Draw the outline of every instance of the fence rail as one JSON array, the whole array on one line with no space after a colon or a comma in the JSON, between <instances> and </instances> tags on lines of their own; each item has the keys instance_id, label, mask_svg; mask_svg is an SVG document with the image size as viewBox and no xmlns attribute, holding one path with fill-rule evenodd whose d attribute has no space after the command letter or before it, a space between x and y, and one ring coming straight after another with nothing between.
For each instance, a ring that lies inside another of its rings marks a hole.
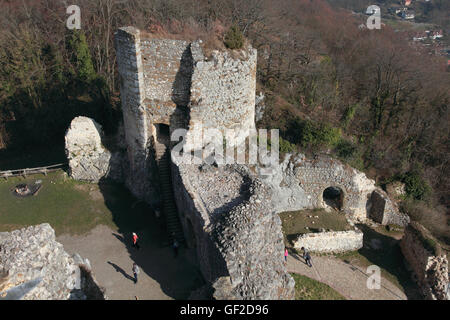
<instances>
[{"instance_id":1,"label":"fence rail","mask_svg":"<svg viewBox=\"0 0 450 320\"><path fill-rule=\"evenodd\" d=\"M38 174L43 174L47 175L47 173L58 170L68 165L66 164L68 163L59 163L61 164L57 164L41 167L32 168L16 169L12 170L0 171L0 178L4 178L7 179L10 177L23 176L25 177L29 175Z\"/></svg>"}]
</instances>

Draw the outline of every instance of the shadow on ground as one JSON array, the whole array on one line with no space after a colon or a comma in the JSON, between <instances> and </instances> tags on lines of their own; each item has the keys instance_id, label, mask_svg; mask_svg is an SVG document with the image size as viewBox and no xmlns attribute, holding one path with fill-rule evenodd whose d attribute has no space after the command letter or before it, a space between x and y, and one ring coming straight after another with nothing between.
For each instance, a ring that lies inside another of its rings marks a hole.
<instances>
[{"instance_id":1,"label":"shadow on ground","mask_svg":"<svg viewBox=\"0 0 450 320\"><path fill-rule=\"evenodd\" d=\"M397 278L398 282L403 289L406 295L409 300L422 299L417 285L412 281L411 276L405 265L403 255L400 248L400 240L395 239L378 232L367 226L359 223L357 226L364 234L363 241L363 247L357 251L358 253L367 259L370 263L378 266ZM373 240L375 240L380 247L378 250L373 248ZM348 259L343 261L349 263Z\"/></svg>"},{"instance_id":2,"label":"shadow on ground","mask_svg":"<svg viewBox=\"0 0 450 320\"><path fill-rule=\"evenodd\" d=\"M170 297L176 299L187 299L192 291L204 285L204 281L194 261L189 260L190 253L189 249L181 247L176 258L172 247L168 245L165 224L162 217L158 219L150 207L146 203L135 199L124 186L105 179L103 179L99 184L105 203L113 215L113 220L118 228L118 232L112 234L118 239L124 243L132 261L140 267L141 276L143 272L159 283L163 292ZM119 266L114 263L114 258L105 261L128 279L133 280L131 266ZM136 232L139 237L140 249L136 249L132 243L132 232Z\"/></svg>"}]
</instances>

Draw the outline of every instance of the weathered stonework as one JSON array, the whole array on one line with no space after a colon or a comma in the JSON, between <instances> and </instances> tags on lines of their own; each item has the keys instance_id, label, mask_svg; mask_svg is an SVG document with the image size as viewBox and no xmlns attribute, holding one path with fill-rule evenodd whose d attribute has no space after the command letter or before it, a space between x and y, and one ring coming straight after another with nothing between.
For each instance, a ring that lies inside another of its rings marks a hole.
<instances>
[{"instance_id":1,"label":"weathered stonework","mask_svg":"<svg viewBox=\"0 0 450 320\"><path fill-rule=\"evenodd\" d=\"M351 220L366 222L371 206L371 195L378 190L374 182L362 173L334 159L323 157L308 159L301 154L287 156L280 166L272 167L272 174L262 173L260 166L235 165L221 166L171 163L171 177L176 205L188 246L195 248L201 272L214 292L215 299L292 299L294 295L294 282L287 272L283 260L284 244L278 212L327 207L323 195L325 189L332 186L342 191L340 210ZM136 196L152 204L159 202L156 156L163 148L158 147L161 143L170 148L168 136L180 128L188 130L183 142L190 146L194 141L194 129L201 125L203 129L234 129L237 134L236 144L243 142L255 125L256 50L249 46L234 54L227 51L214 51L206 58L201 41L189 42L181 40L155 39L135 28L127 27L119 30L115 35L129 167L126 184ZM337 251L358 249L362 243L362 232L324 234L332 239L330 244L317 244L318 249ZM382 214L391 209L391 214L383 216L382 223L389 223L396 219L402 223L407 220L386 197Z\"/></svg>"},{"instance_id":2,"label":"weathered stonework","mask_svg":"<svg viewBox=\"0 0 450 320\"><path fill-rule=\"evenodd\" d=\"M96 283L91 274L85 276L80 269L89 270L89 262L76 255L72 257L65 252L62 244L56 242L54 230L47 223L9 232L0 232L0 272L4 271L8 275L7 282L0 291L0 296L7 293L9 289L32 280L41 279L37 286L23 296L23 300L55 300L78 299L104 299L103 293ZM93 297L94 287L98 294Z\"/></svg>"},{"instance_id":3,"label":"weathered stonework","mask_svg":"<svg viewBox=\"0 0 450 320\"><path fill-rule=\"evenodd\" d=\"M200 41L190 43L182 40L155 39L132 27L120 28L115 37L121 87L121 98L130 167L127 184L135 195L152 203L158 202L156 166L154 156L154 146L158 137L158 125L162 124L170 127L170 135L175 129L182 128L189 130L185 138L187 144L193 143L191 130L201 124L203 128L234 129L238 132L239 142L246 138L249 129L255 128L254 117L256 78L256 50L249 47L241 50L241 58L234 58L227 52L212 51L211 57L205 57Z\"/></svg>"},{"instance_id":4,"label":"weathered stonework","mask_svg":"<svg viewBox=\"0 0 450 320\"><path fill-rule=\"evenodd\" d=\"M400 243L401 250L408 264L411 268L414 276L425 298L433 300L449 300L447 289L449 282L448 271L448 260L444 253L439 252L438 244L435 244L435 249L426 248L426 238L423 237L429 232L425 228L416 222L412 222L408 226Z\"/></svg>"},{"instance_id":5,"label":"weathered stonework","mask_svg":"<svg viewBox=\"0 0 450 320\"><path fill-rule=\"evenodd\" d=\"M178 190L176 194L177 205L180 209L180 216L189 245L196 247L201 270L206 280L212 284L215 289L214 295L217 299L221 298L232 299L292 299L294 292L294 281L287 272L283 260L284 245L280 218L272 209L270 203L270 190L244 166L231 166L217 167L205 165L199 166L182 164L177 167L174 163L173 170L174 187ZM220 194L213 188L201 188L214 180L218 180L221 190Z\"/></svg>"},{"instance_id":6,"label":"weathered stonework","mask_svg":"<svg viewBox=\"0 0 450 320\"><path fill-rule=\"evenodd\" d=\"M373 220L383 225L394 224L392 225L406 226L409 222L409 217L405 215L400 214L396 205L395 202L391 201L386 193L379 189L373 191L370 198L369 217Z\"/></svg>"},{"instance_id":7,"label":"weathered stonework","mask_svg":"<svg viewBox=\"0 0 450 320\"><path fill-rule=\"evenodd\" d=\"M360 230L356 229L351 231L337 231L313 233L309 233L301 235L294 241L294 247L299 250L304 247L313 252L330 253L334 253L357 250L363 247L363 234Z\"/></svg>"},{"instance_id":8,"label":"weathered stonework","mask_svg":"<svg viewBox=\"0 0 450 320\"><path fill-rule=\"evenodd\" d=\"M122 153L119 151L112 153L105 148L102 142L103 135L102 128L95 120L87 117L80 116L73 119L70 126L67 131L65 137L65 147L66 155L69 161L69 169L70 175L73 179L93 182L97 182L104 177L108 177L120 181L122 180L122 168L125 162Z\"/></svg>"},{"instance_id":9,"label":"weathered stonework","mask_svg":"<svg viewBox=\"0 0 450 320\"><path fill-rule=\"evenodd\" d=\"M107 173L111 156L110 152L105 149L102 144L101 135L102 130L100 125L92 119L85 117L77 117L72 120L71 124L66 133L65 138L65 143L66 155L69 161L70 176L75 179L96 182Z\"/></svg>"},{"instance_id":10,"label":"weathered stonework","mask_svg":"<svg viewBox=\"0 0 450 320\"><path fill-rule=\"evenodd\" d=\"M273 197L272 204L277 212L289 211L318 208L326 208L327 206L323 198L323 193L326 188L334 186L342 191L342 211L352 220L363 222L369 217L372 193L376 191L380 194L385 194L380 188L375 187L375 181L367 178L365 174L335 159L323 156L308 160L303 154L287 155L278 167L272 168L272 174L265 176L264 182L268 184L273 190ZM386 195L384 210L380 213L383 217L381 223L386 224L393 223L404 226L409 222L409 218L398 210L393 202Z\"/></svg>"}]
</instances>

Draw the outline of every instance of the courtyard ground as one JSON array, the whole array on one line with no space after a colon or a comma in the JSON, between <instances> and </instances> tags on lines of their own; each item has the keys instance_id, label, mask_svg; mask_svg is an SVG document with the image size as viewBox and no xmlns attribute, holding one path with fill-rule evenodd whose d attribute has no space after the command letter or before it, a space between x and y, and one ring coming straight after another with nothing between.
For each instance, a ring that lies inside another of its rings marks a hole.
<instances>
[{"instance_id":1,"label":"courtyard ground","mask_svg":"<svg viewBox=\"0 0 450 320\"><path fill-rule=\"evenodd\" d=\"M336 291L346 299L351 300L405 300L407 298L403 291L382 276L380 289L374 289L372 290L367 288L367 280L370 275L366 274L366 269L350 264L348 264L332 256L318 256L312 255L312 261L313 267L308 267L300 256L296 254L291 254L288 258L287 267L288 271L292 273L303 275L327 285ZM334 299L328 297L325 299Z\"/></svg>"},{"instance_id":2,"label":"courtyard ground","mask_svg":"<svg viewBox=\"0 0 450 320\"><path fill-rule=\"evenodd\" d=\"M106 181L95 184L79 182L68 178L64 171L60 170L46 175L34 175L27 178L18 177L0 181L0 231L9 231L28 226L48 222L55 230L57 240L63 244L66 251L70 254L77 252L84 258L89 258L94 274L100 285L106 289L106 295L111 299L186 299L191 291L201 286L203 281L199 271L194 262L193 253L181 249L176 259L167 239L164 221L157 219L151 209L144 203L133 197L123 185ZM13 187L20 183L31 183L41 179L42 187L37 195L25 198L18 198L12 194ZM139 266L141 271L136 286L131 278L133 261ZM136 232L140 238L142 248L138 251L132 246L131 232Z\"/></svg>"},{"instance_id":3,"label":"courtyard ground","mask_svg":"<svg viewBox=\"0 0 450 320\"><path fill-rule=\"evenodd\" d=\"M143 241L139 250L131 246L131 234L118 233L106 226L100 225L84 235L61 235L56 239L64 245L65 250L70 254L77 252L84 258L89 259L96 278L100 286L105 288L108 299L122 300L135 299L143 300L156 299L160 300L171 299L187 299L191 291L202 284L201 276L193 263L187 258L191 255L182 248L177 258L170 247L162 246L158 234L152 234L152 229L141 230L138 234ZM132 267L135 262L139 267L138 283L134 285Z\"/></svg>"},{"instance_id":4,"label":"courtyard ground","mask_svg":"<svg viewBox=\"0 0 450 320\"><path fill-rule=\"evenodd\" d=\"M420 294L416 285L411 279L410 274L406 268L399 244L403 232L392 227L389 232L384 226L372 227L360 224L356 226L364 233L362 248L358 250L339 254L316 254L313 258L315 267L311 269L305 265L303 260L292 246L292 240L296 239L299 234L310 232L317 232L320 228L337 231L348 230L349 226L344 215L336 211L327 211L320 209L306 210L280 213L282 223L285 245L289 248L290 254L288 261L288 271L306 276L328 285L348 299L421 299ZM366 268L374 264L380 268L382 279L382 288L378 290L368 290L366 284L368 276Z\"/></svg>"}]
</instances>

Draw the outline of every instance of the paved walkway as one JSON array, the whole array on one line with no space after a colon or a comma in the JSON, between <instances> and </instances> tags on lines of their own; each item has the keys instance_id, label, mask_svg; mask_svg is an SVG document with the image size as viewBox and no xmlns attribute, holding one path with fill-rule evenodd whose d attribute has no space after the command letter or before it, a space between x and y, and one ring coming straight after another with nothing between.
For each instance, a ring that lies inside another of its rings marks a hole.
<instances>
[{"instance_id":1,"label":"paved walkway","mask_svg":"<svg viewBox=\"0 0 450 320\"><path fill-rule=\"evenodd\" d=\"M370 275L367 275L364 269L344 262L336 258L327 256L312 256L312 260L313 268L307 266L302 258L292 253L288 258L287 266L288 272L297 273L319 281L328 285L345 297L350 300L407 300L406 295L396 286L384 278L381 279L381 288L377 290L371 290L367 288L367 280Z\"/></svg>"},{"instance_id":2,"label":"paved walkway","mask_svg":"<svg viewBox=\"0 0 450 320\"><path fill-rule=\"evenodd\" d=\"M125 236L117 233L106 226L100 225L95 228L87 235L77 236L61 235L56 239L64 245L64 249L70 254L77 252L84 258L89 258L95 277L101 286L105 287L108 298L124 300L137 298L141 300L148 299L186 299L193 288L198 282L198 271L186 258L186 253L182 249L176 259L171 247L163 247L156 241L146 241L139 250L131 246L130 234ZM140 267L140 273L138 277L138 283L134 285L132 267L134 261ZM152 235L139 234L140 238L149 239Z\"/></svg>"}]
</instances>

